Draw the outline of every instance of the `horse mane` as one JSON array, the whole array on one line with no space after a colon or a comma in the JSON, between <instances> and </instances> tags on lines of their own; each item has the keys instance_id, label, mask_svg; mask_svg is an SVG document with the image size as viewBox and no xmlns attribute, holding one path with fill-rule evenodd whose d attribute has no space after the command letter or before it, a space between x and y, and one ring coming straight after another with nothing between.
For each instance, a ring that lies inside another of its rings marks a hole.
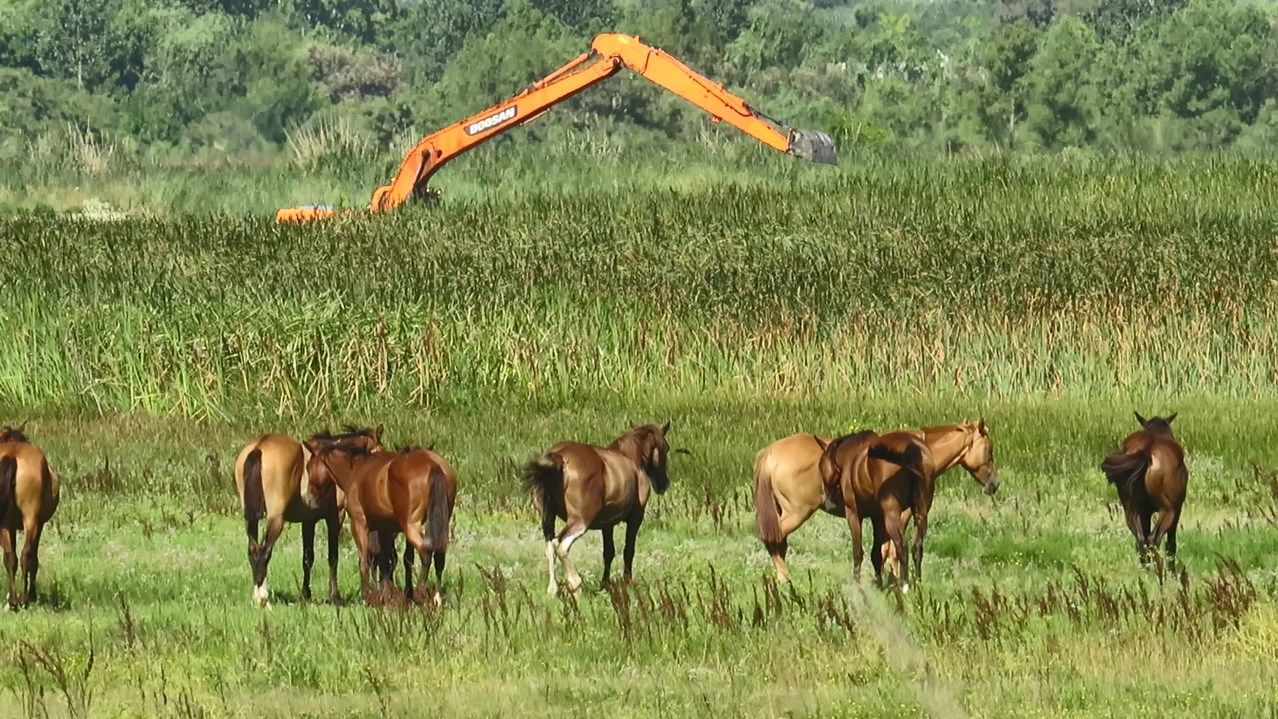
<instances>
[{"instance_id":1,"label":"horse mane","mask_svg":"<svg viewBox=\"0 0 1278 719\"><path fill-rule=\"evenodd\" d=\"M1160 417L1153 417L1148 419L1142 427L1142 430L1152 435L1169 437L1173 436L1170 420Z\"/></svg>"},{"instance_id":2,"label":"horse mane","mask_svg":"<svg viewBox=\"0 0 1278 719\"><path fill-rule=\"evenodd\" d=\"M22 428L17 428L6 425L0 428L0 442L15 442L26 443L30 442L29 438L24 434Z\"/></svg>"},{"instance_id":3,"label":"horse mane","mask_svg":"<svg viewBox=\"0 0 1278 719\"><path fill-rule=\"evenodd\" d=\"M658 469L650 466L649 458L658 437L664 436L662 428L653 424L648 424L634 427L611 443L607 449L618 452L632 461L637 466L645 470L653 481L653 486L659 495L664 492L668 486L668 478L663 471L655 473L649 470Z\"/></svg>"}]
</instances>

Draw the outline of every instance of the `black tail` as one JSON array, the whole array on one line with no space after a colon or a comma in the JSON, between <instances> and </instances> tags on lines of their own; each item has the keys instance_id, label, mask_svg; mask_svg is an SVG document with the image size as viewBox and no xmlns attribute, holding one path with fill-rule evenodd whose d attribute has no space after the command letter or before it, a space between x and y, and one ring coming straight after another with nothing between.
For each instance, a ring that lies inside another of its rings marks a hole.
<instances>
[{"instance_id":1,"label":"black tail","mask_svg":"<svg viewBox=\"0 0 1278 719\"><path fill-rule=\"evenodd\" d=\"M1116 452L1105 458L1101 465L1101 469L1106 475L1109 482L1121 487L1125 487L1142 480L1152 460L1151 456L1147 450L1132 453Z\"/></svg>"},{"instance_id":2,"label":"black tail","mask_svg":"<svg viewBox=\"0 0 1278 719\"><path fill-rule=\"evenodd\" d=\"M923 478L922 451L917 442L911 442L903 451L894 451L882 443L873 444L868 450L868 457L896 464L919 477Z\"/></svg>"},{"instance_id":3,"label":"black tail","mask_svg":"<svg viewBox=\"0 0 1278 719\"><path fill-rule=\"evenodd\" d=\"M0 458L0 519L7 515L15 492L17 463L15 457L8 456Z\"/></svg>"},{"instance_id":4,"label":"black tail","mask_svg":"<svg viewBox=\"0 0 1278 719\"><path fill-rule=\"evenodd\" d=\"M558 515L557 497L563 486L563 458L555 452L549 452L530 463L524 468L523 479L525 487L531 492L536 505L541 511L544 517Z\"/></svg>"},{"instance_id":5,"label":"black tail","mask_svg":"<svg viewBox=\"0 0 1278 719\"><path fill-rule=\"evenodd\" d=\"M258 521L266 515L265 498L261 474L261 449L254 449L247 456L243 467L244 483L243 512L247 535L250 540L257 541L258 537Z\"/></svg>"},{"instance_id":6,"label":"black tail","mask_svg":"<svg viewBox=\"0 0 1278 719\"><path fill-rule=\"evenodd\" d=\"M433 551L443 551L448 548L450 533L451 507L448 494L447 481L441 468L436 466L431 470L430 483L430 505L427 511L426 539Z\"/></svg>"}]
</instances>

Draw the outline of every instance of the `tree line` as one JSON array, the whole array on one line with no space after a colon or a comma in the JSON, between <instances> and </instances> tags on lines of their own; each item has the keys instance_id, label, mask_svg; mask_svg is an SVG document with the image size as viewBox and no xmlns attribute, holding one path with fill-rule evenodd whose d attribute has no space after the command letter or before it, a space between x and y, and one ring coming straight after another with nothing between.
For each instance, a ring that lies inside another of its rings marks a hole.
<instances>
[{"instance_id":1,"label":"tree line","mask_svg":"<svg viewBox=\"0 0 1278 719\"><path fill-rule=\"evenodd\" d=\"M596 31L638 34L741 94L772 115L834 134L842 144L931 152L1053 151L1071 148L1166 153L1236 149L1259 154L1278 150L1278 6L1271 1L1191 0L211 0L10 0L0 6L0 152L22 153L38 138L64 133L107 138L145 152L267 157L325 131L377 149L392 148L500 100L583 51ZM549 126L625 138L690 140L705 127L701 116L653 87L614 81L559 108ZM520 142L536 141L543 131L532 128Z\"/></svg>"}]
</instances>

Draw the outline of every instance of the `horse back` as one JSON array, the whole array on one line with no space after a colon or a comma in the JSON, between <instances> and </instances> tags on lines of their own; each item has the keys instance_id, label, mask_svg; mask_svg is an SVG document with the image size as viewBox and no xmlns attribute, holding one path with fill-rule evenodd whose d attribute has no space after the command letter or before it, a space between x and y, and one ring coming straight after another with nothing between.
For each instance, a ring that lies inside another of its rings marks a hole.
<instances>
[{"instance_id":1,"label":"horse back","mask_svg":"<svg viewBox=\"0 0 1278 719\"><path fill-rule=\"evenodd\" d=\"M550 450L561 458L563 470L563 506L568 521L580 521L592 528L614 525L645 505L650 488L646 475L627 457L611 450L581 443L563 442Z\"/></svg>"},{"instance_id":2,"label":"horse back","mask_svg":"<svg viewBox=\"0 0 1278 719\"><path fill-rule=\"evenodd\" d=\"M0 518L0 525L15 530L23 527L24 521L29 519L41 524L47 522L55 511L60 499L60 487L58 479L49 467L46 456L40 448L29 442L9 442L0 445L0 457L10 457L14 463L11 493L12 500L8 514Z\"/></svg>"}]
</instances>

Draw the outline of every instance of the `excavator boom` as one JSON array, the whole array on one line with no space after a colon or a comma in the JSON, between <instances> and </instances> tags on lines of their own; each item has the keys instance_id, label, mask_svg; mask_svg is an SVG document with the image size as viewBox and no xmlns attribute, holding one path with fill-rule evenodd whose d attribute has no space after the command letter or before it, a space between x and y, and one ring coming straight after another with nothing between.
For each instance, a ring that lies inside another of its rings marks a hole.
<instances>
[{"instance_id":1,"label":"excavator boom","mask_svg":"<svg viewBox=\"0 0 1278 719\"><path fill-rule=\"evenodd\" d=\"M378 213L395 209L413 197L435 194L427 185L429 178L450 160L493 137L536 118L555 105L608 78L625 67L709 113L714 121L724 121L776 150L821 163L836 164L834 144L826 133L804 131L784 126L750 107L744 100L696 72L669 54L640 42L638 38L619 34L601 34L594 39L590 52L584 53L509 99L428 135L409 150L391 182L374 190L368 211ZM335 216L333 208L310 206L278 210L276 222L301 222Z\"/></svg>"}]
</instances>

